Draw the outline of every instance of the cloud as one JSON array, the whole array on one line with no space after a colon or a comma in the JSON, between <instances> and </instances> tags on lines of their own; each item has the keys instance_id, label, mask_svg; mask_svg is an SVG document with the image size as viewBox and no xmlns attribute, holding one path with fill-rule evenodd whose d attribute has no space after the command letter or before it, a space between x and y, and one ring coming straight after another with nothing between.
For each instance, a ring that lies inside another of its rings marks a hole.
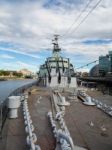
<instances>
[{"instance_id":1,"label":"cloud","mask_svg":"<svg viewBox=\"0 0 112 150\"><path fill-rule=\"evenodd\" d=\"M32 53L43 51L47 49L52 48L51 44L51 40L54 33L59 33L57 34L63 35L71 25L76 18L88 2L85 0L77 1L79 0L59 0L53 1L47 0L38 0L40 1L32 0L34 1L26 0L21 1L17 0L16 1L10 0L4 0L6 1L1 0L0 9L0 41L3 42L12 43L6 47L7 43L4 47L2 44L1 49L6 50L25 55L35 58L41 58ZM92 60L97 59L99 55L106 54L112 47L111 43L100 44L92 43L94 44L83 43L83 41L94 40L108 40L112 39L112 23L111 19L112 13L112 5L111 0L106 0L101 3L80 27L75 33L74 29L80 21L75 23L73 27L71 28L70 32L63 37L60 37L60 42L63 50L65 54L73 54L74 56L78 54L85 57L80 60L76 59L76 63L80 64L78 61L82 62L82 64L88 61ZM94 5L98 0L94 0L88 9L83 15L81 19L83 18Z\"/></svg>"},{"instance_id":2,"label":"cloud","mask_svg":"<svg viewBox=\"0 0 112 150\"><path fill-rule=\"evenodd\" d=\"M71 54L73 55L71 56L75 56L79 55L82 56L80 55L87 57L91 60L98 59L98 58L100 55L104 55L108 53L108 51L111 51L112 49L112 44L109 44L105 45L107 44L100 45L102 44L96 45L97 44L91 45L87 45L86 43L86 45L82 43L72 44L74 43L67 44L67 42L64 46L63 44L63 48L64 48L66 53Z\"/></svg>"},{"instance_id":3,"label":"cloud","mask_svg":"<svg viewBox=\"0 0 112 150\"><path fill-rule=\"evenodd\" d=\"M8 54L2 54L1 53L0 58L9 59L14 59L14 57Z\"/></svg>"},{"instance_id":4,"label":"cloud","mask_svg":"<svg viewBox=\"0 0 112 150\"><path fill-rule=\"evenodd\" d=\"M39 57L36 53L36 55L24 52L24 49L23 51L19 51L19 49L17 50L13 49L13 50L9 48L0 47L0 50L4 51L13 52L14 53L23 55L31 57L36 59L40 59L40 55Z\"/></svg>"},{"instance_id":5,"label":"cloud","mask_svg":"<svg viewBox=\"0 0 112 150\"><path fill-rule=\"evenodd\" d=\"M0 65L0 67L1 69L5 69L4 68L8 70L19 70L25 68L31 71L36 72L38 69L38 65L36 66L37 65L28 64L24 62L20 61L16 61L15 63L11 62L3 62L1 67ZM10 69L10 67L11 67L11 68Z\"/></svg>"}]
</instances>

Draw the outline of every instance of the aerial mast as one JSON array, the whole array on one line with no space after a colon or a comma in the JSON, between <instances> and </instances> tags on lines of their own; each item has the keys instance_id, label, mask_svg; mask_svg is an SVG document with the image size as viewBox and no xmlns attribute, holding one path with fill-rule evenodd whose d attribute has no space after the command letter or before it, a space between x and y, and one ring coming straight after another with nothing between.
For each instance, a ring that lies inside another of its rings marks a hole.
<instances>
[{"instance_id":1,"label":"aerial mast","mask_svg":"<svg viewBox=\"0 0 112 150\"><path fill-rule=\"evenodd\" d=\"M54 35L54 39L52 40L53 48L53 56L55 57L59 57L59 53L61 50L61 48L59 48L58 39L59 35L55 34L57 35Z\"/></svg>"}]
</instances>

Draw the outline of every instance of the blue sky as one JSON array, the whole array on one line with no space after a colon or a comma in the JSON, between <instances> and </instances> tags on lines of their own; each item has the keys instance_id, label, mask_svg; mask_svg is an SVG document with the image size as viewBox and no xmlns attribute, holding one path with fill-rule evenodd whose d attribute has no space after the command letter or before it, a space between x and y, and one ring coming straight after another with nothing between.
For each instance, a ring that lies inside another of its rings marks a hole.
<instances>
[{"instance_id":1,"label":"blue sky","mask_svg":"<svg viewBox=\"0 0 112 150\"><path fill-rule=\"evenodd\" d=\"M112 13L112 5L111 0L103 0L100 4L87 19L80 27L75 33L74 29L92 7L96 4L98 0L93 0L88 8L78 21L74 23L74 21L90 0L29 0L0 0L0 69L13 70L19 70L23 68L26 68L34 72L35 72L39 69L39 65L43 63L46 57L51 56L52 52L52 39L54 34L59 34L60 38L59 42L62 49L62 55L65 57L70 57L73 64L76 68L85 64L92 61L96 60L100 55L104 55L108 53L108 51L112 50L112 23L111 19ZM83 71L88 71L93 65L80 70ZM69 28L70 28L69 33L65 34Z\"/></svg>"}]
</instances>

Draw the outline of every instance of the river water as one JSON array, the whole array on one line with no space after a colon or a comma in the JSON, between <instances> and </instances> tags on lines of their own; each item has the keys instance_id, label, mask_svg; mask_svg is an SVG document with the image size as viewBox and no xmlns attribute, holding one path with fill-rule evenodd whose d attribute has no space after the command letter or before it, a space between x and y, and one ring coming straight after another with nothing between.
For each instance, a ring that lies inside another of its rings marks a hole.
<instances>
[{"instance_id":1,"label":"river water","mask_svg":"<svg viewBox=\"0 0 112 150\"><path fill-rule=\"evenodd\" d=\"M0 102L6 99L10 93L17 89L18 88L24 86L22 85L26 85L35 81L36 80L31 79L27 79L25 80L14 80L4 81L0 81Z\"/></svg>"}]
</instances>

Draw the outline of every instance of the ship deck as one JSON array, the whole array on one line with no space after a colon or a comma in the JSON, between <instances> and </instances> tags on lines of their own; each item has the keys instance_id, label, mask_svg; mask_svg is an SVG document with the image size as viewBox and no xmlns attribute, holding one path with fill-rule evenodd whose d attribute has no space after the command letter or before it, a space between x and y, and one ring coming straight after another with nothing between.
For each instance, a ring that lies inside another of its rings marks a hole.
<instances>
[{"instance_id":1,"label":"ship deck","mask_svg":"<svg viewBox=\"0 0 112 150\"><path fill-rule=\"evenodd\" d=\"M87 106L83 104L80 100L76 100L70 101L71 105L66 107L65 114L65 119L64 117L67 126L69 130L74 143L74 145L80 146L85 148L89 150L111 150L112 148L112 118L94 106ZM50 98L52 94L50 90L48 88L36 87L32 87L32 91L30 97L29 95L28 101L29 109L35 130L33 131L36 133L37 137L37 143L41 148L43 150L54 150L56 146L56 142L52 131L51 125L47 116L47 112L52 109L51 108L51 103ZM5 149L8 150L27 150L28 148L26 144L26 135L24 127L24 122L22 110L22 106L19 109L19 117L16 119L7 119L5 124L4 131L7 127L7 133L3 131L3 136L2 143L5 143ZM66 101L69 93L63 93L64 96L66 96ZM0 147L0 150L2 150L3 150L3 146L2 149Z\"/></svg>"}]
</instances>

